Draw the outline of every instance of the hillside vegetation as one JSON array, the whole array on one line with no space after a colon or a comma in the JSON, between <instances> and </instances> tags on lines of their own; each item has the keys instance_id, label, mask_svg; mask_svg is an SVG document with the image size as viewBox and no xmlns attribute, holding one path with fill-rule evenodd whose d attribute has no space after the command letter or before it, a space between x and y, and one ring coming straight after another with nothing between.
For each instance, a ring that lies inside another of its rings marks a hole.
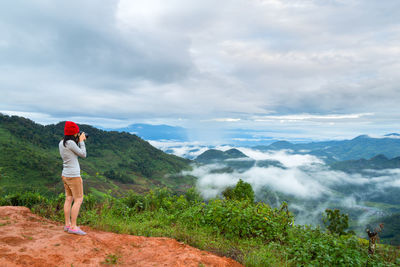
<instances>
[{"instance_id":1,"label":"hillside vegetation","mask_svg":"<svg viewBox=\"0 0 400 267\"><path fill-rule=\"evenodd\" d=\"M115 198L109 195L99 198L91 194L85 196L78 223L88 225L102 230L134 235L171 237L195 247L235 259L246 266L384 266L396 266L400 265L399 249L386 245L378 245L374 255L368 255L368 241L352 235L343 235L308 226L297 226L293 224L293 216L287 209L286 203L275 209L264 203L250 201L251 197L246 196L251 187L238 184L229 194L229 199L215 199L205 202L200 198L198 193L193 189L188 190L185 194L178 195L165 188L160 188L143 195L139 195L133 192L122 198ZM50 219L63 222L63 208L64 195L60 193L59 197L47 198L37 193L24 193L22 194L11 194L0 198L0 205L16 205L30 207L33 212Z\"/></svg>"},{"instance_id":2,"label":"hillside vegetation","mask_svg":"<svg viewBox=\"0 0 400 267\"><path fill-rule=\"evenodd\" d=\"M81 131L87 132L90 136L86 142L87 158L79 160L86 190L99 194L111 189L114 195L130 189L140 192L146 191L157 186L166 186L178 190L184 190L194 183L195 177L178 175L182 170L189 169L189 160L165 153L155 148L145 141L134 135L127 133L111 132L103 131L88 125L79 125ZM63 189L60 177L62 169L62 160L59 154L58 147L59 141L63 138L64 122L45 126L35 123L31 120L16 116L8 116L0 114L0 187L2 192L18 192L29 189L48 194L60 193Z\"/></svg>"},{"instance_id":3,"label":"hillside vegetation","mask_svg":"<svg viewBox=\"0 0 400 267\"><path fill-rule=\"evenodd\" d=\"M344 161L336 162L330 165L334 170L339 170L351 173L357 173L366 170L378 170L391 169L400 168L400 157L389 159L381 154L369 159L363 159Z\"/></svg>"},{"instance_id":4,"label":"hillside vegetation","mask_svg":"<svg viewBox=\"0 0 400 267\"><path fill-rule=\"evenodd\" d=\"M196 161L203 163L212 163L223 160L229 159L246 158L250 158L237 149L230 149L226 151L223 151L215 149L210 149L200 154L196 159Z\"/></svg>"}]
</instances>

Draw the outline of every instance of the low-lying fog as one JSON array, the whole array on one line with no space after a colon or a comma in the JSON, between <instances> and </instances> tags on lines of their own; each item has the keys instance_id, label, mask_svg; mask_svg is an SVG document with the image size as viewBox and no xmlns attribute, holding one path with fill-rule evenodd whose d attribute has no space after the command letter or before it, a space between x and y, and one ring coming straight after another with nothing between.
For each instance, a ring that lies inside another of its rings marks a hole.
<instances>
[{"instance_id":1,"label":"low-lying fog","mask_svg":"<svg viewBox=\"0 0 400 267\"><path fill-rule=\"evenodd\" d=\"M282 201L287 201L291 210L296 213L296 222L303 224L320 224L323 211L327 208L339 208L345 212L349 212L353 220L358 220L360 224L365 224L371 220L377 219L381 216L387 214L387 210L381 209L382 205L391 206L396 203L390 203L390 197L387 201L387 194L397 193L396 198L400 192L400 169L391 169L353 174L333 170L320 159L312 155L294 154L287 150L265 152L243 147L235 147L250 158L236 159L236 161L254 159L254 166L243 170L234 170L230 172L217 171L224 168L226 161L217 164L195 165L192 171L185 173L198 177L197 187L205 199L218 197L226 187L235 185L240 178L251 184L258 200L267 202L273 206L279 205ZM203 146L187 143L180 146L174 143L174 147L160 147L165 151L190 158L194 158L208 149ZM274 166L261 167L256 163L264 160L279 161L282 167ZM229 146L214 147L223 151L233 148Z\"/></svg>"}]
</instances>

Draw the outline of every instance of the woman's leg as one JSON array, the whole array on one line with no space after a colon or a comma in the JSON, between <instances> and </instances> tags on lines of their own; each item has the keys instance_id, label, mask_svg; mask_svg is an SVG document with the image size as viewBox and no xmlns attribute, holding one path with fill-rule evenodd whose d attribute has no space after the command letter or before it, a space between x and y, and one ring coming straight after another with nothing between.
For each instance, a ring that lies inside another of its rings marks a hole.
<instances>
[{"instance_id":1,"label":"woman's leg","mask_svg":"<svg viewBox=\"0 0 400 267\"><path fill-rule=\"evenodd\" d=\"M71 196L66 196L65 202L64 205L65 224L65 226L70 226L71 224L71 206L73 199L73 197Z\"/></svg>"},{"instance_id":2,"label":"woman's leg","mask_svg":"<svg viewBox=\"0 0 400 267\"><path fill-rule=\"evenodd\" d=\"M69 185L68 186L69 181L67 177L62 176L63 184L64 182L65 194L66 198L65 196L64 210L65 222L65 226L70 226L71 224L71 220L70 216L71 210L71 206L73 199L73 197L71 189Z\"/></svg>"},{"instance_id":3,"label":"woman's leg","mask_svg":"<svg viewBox=\"0 0 400 267\"><path fill-rule=\"evenodd\" d=\"M71 229L73 230L77 228L77 219L81 205L83 201L83 182L81 177L78 177L74 178L71 185L71 189L74 201L71 211Z\"/></svg>"},{"instance_id":4,"label":"woman's leg","mask_svg":"<svg viewBox=\"0 0 400 267\"><path fill-rule=\"evenodd\" d=\"M74 199L74 204L72 205L71 214L71 229L76 229L77 227L77 219L80 208L81 205L83 201L83 197L79 197Z\"/></svg>"}]
</instances>

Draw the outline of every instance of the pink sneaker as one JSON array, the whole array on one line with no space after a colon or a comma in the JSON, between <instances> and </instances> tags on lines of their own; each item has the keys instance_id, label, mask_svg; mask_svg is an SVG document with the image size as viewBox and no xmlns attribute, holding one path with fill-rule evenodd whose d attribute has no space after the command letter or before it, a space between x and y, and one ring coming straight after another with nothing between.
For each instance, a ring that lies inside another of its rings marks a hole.
<instances>
[{"instance_id":1,"label":"pink sneaker","mask_svg":"<svg viewBox=\"0 0 400 267\"><path fill-rule=\"evenodd\" d=\"M74 230L70 228L68 229L68 233L80 235L86 235L86 232L83 231L79 228L78 228Z\"/></svg>"},{"instance_id":2,"label":"pink sneaker","mask_svg":"<svg viewBox=\"0 0 400 267\"><path fill-rule=\"evenodd\" d=\"M70 228L70 226L64 226L64 231L67 232L68 232L68 231Z\"/></svg>"}]
</instances>

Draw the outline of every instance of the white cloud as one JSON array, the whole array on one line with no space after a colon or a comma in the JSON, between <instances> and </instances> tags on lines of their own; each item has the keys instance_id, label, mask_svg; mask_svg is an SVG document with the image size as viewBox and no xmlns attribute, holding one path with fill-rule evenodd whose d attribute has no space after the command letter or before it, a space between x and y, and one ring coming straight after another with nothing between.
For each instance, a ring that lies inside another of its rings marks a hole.
<instances>
[{"instance_id":1,"label":"white cloud","mask_svg":"<svg viewBox=\"0 0 400 267\"><path fill-rule=\"evenodd\" d=\"M263 152L249 148L237 148L246 155L253 159L258 160L276 160L281 162L285 166L289 168L296 167L304 166L308 166L314 164L322 164L323 162L318 158L314 156L310 155L291 154L290 151L284 150L267 152Z\"/></svg>"},{"instance_id":2,"label":"white cloud","mask_svg":"<svg viewBox=\"0 0 400 267\"><path fill-rule=\"evenodd\" d=\"M150 140L148 142L155 147L156 147L162 150L175 155L178 156L186 158L193 159L209 149L207 146L197 141L193 142L182 142L166 140L162 141Z\"/></svg>"},{"instance_id":3,"label":"white cloud","mask_svg":"<svg viewBox=\"0 0 400 267\"><path fill-rule=\"evenodd\" d=\"M4 110L0 110L0 113L11 116L16 115L14 116L19 116L32 119L32 120L39 121L45 121L50 119L52 117L48 114L36 112L32 112L16 111Z\"/></svg>"},{"instance_id":4,"label":"white cloud","mask_svg":"<svg viewBox=\"0 0 400 267\"><path fill-rule=\"evenodd\" d=\"M256 191L261 189L264 185L277 191L303 198L317 198L324 194L330 194L329 190L311 176L297 168L285 169L274 167L264 168L254 167L243 173L244 180L252 185Z\"/></svg>"},{"instance_id":5,"label":"white cloud","mask_svg":"<svg viewBox=\"0 0 400 267\"><path fill-rule=\"evenodd\" d=\"M302 114L286 115L282 116L258 116L254 117L254 120L259 121L281 120L286 121L294 121L315 120L335 120L354 119L358 119L362 117L368 116L372 116L375 114L373 113L362 113L358 114L332 114L324 115Z\"/></svg>"},{"instance_id":6,"label":"white cloud","mask_svg":"<svg viewBox=\"0 0 400 267\"><path fill-rule=\"evenodd\" d=\"M236 122L242 120L238 118L216 118L214 119L210 119L209 121L224 122Z\"/></svg>"},{"instance_id":7,"label":"white cloud","mask_svg":"<svg viewBox=\"0 0 400 267\"><path fill-rule=\"evenodd\" d=\"M266 168L254 167L242 173L213 173L212 170L224 167L220 165L209 165L197 167L189 174L199 177L198 186L205 197L214 197L227 187L235 184L240 178L250 183L256 191L261 190L263 186L268 186L277 191L282 192L300 197L309 198L315 198L319 197L323 194L329 194L329 190L317 179L318 175L305 171L300 167L310 167L315 164L322 164L322 161L315 157L310 155L296 155L287 153L287 151L279 151L271 153L266 153L247 148L237 148L252 159L259 160L275 160L281 162L287 169L272 167ZM215 149L226 150L233 147L228 146L222 146Z\"/></svg>"},{"instance_id":8,"label":"white cloud","mask_svg":"<svg viewBox=\"0 0 400 267\"><path fill-rule=\"evenodd\" d=\"M101 6L95 1L69 1L61 5L48 1L31 1L27 2L3 1L0 5L2 39L0 43L0 71L5 74L0 77L0 110L12 110L18 112L41 113L64 120L72 116L95 117L98 125L102 119L129 120L184 118L183 124L199 124L203 127L236 127L272 129L312 136L316 133L333 138L361 130L374 133L396 127L400 118L396 113L400 97L399 85L400 51L399 5L397 0L379 1L304 1L256 0L216 1L151 0L147 1L109 1ZM48 101L42 101L44 95Z\"/></svg>"}]
</instances>

